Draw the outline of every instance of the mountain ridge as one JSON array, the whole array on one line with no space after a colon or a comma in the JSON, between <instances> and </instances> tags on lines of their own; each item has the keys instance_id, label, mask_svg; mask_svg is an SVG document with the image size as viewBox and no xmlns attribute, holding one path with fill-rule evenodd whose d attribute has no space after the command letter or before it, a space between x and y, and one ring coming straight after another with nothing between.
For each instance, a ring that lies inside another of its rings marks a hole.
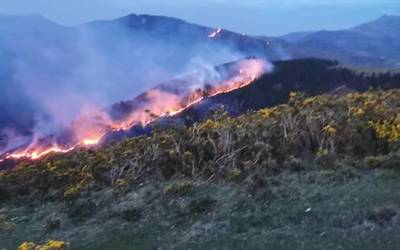
<instances>
[{"instance_id":1,"label":"mountain ridge","mask_svg":"<svg viewBox=\"0 0 400 250\"><path fill-rule=\"evenodd\" d=\"M400 49L400 35L396 31L400 29L400 16L392 15L384 15L374 20L348 29L331 31L327 30L323 30L312 32L304 32L290 33L279 38L289 43L288 48L291 52L294 58L315 57L337 60L344 64L350 64L359 66L380 67L400 67L400 56L398 52Z\"/></svg>"},{"instance_id":2,"label":"mountain ridge","mask_svg":"<svg viewBox=\"0 0 400 250\"><path fill-rule=\"evenodd\" d=\"M10 34L29 21L35 20L31 23L40 23L37 28L21 29L25 34L43 30L59 28L68 29L78 29L94 27L100 30L109 30L120 24L132 32L140 32L154 36L155 38L187 43L220 43L232 47L249 55L265 56L272 60L295 58L318 57L333 60L338 60L344 64L350 64L358 66L381 67L400 67L400 55L396 52L400 50L400 36L396 31L400 29L400 15L384 15L376 19L347 29L335 30L302 31L290 33L277 37L269 37L265 40L263 36L250 36L224 29L220 30L212 40L207 37L218 28L191 23L179 18L158 15L138 14L132 13L121 17L105 20L97 20L70 27L62 26L44 17L37 15L30 15L14 16L0 15L0 33ZM22 22L16 29L10 25L1 25L3 19L14 20L14 23Z\"/></svg>"}]
</instances>

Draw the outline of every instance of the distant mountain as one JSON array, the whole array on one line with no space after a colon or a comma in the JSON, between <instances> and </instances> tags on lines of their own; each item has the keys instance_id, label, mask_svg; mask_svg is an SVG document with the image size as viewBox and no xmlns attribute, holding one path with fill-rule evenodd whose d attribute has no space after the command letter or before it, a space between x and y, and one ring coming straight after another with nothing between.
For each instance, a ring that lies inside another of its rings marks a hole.
<instances>
[{"instance_id":1,"label":"distant mountain","mask_svg":"<svg viewBox=\"0 0 400 250\"><path fill-rule=\"evenodd\" d=\"M200 68L208 68L249 56L265 57L274 61L313 57L336 60L343 64L374 67L400 67L400 24L400 16L384 16L372 22L349 29L336 31L300 32L278 37L253 37L218 28L207 27L189 23L179 19L168 17L132 14L112 20L97 21L74 27L65 27L39 16L0 16L0 133L5 128L23 128L16 133L29 134L39 120L41 125L49 122L58 128L63 126L80 112L81 107L88 103L98 106L106 106L122 100L128 100L164 81ZM47 130L51 131L54 126L50 126Z\"/></svg>"},{"instance_id":2,"label":"distant mountain","mask_svg":"<svg viewBox=\"0 0 400 250\"><path fill-rule=\"evenodd\" d=\"M0 33L2 36L19 35L23 34L28 35L28 34L32 35L36 33L47 33L51 31L68 29L65 27L63 27L55 23L54 22L39 15L22 15L18 16L6 15L0 15Z\"/></svg>"},{"instance_id":3,"label":"distant mountain","mask_svg":"<svg viewBox=\"0 0 400 250\"><path fill-rule=\"evenodd\" d=\"M282 59L279 52L277 52L265 42L257 38L217 28L212 28L189 23L177 18L160 16L131 14L114 20L106 21L97 21L86 24L84 27L93 28L100 33L115 34L128 31L135 33L135 36L145 36L151 39L156 39L158 42L163 41L173 44L181 49L181 46L221 46L228 48L237 53L241 53L245 56L256 56L267 57L273 59ZM211 53L219 53L217 50ZM119 26L119 30L114 28Z\"/></svg>"},{"instance_id":4,"label":"distant mountain","mask_svg":"<svg viewBox=\"0 0 400 250\"><path fill-rule=\"evenodd\" d=\"M394 38L398 39L400 36L399 29L400 31L400 16L392 15L383 15L383 16L374 21L368 23L362 24L351 29L349 30L362 34L377 38Z\"/></svg>"},{"instance_id":5,"label":"distant mountain","mask_svg":"<svg viewBox=\"0 0 400 250\"><path fill-rule=\"evenodd\" d=\"M288 42L296 42L304 38L309 35L310 35L315 32L294 32L285 35L281 37L280 38Z\"/></svg>"},{"instance_id":6,"label":"distant mountain","mask_svg":"<svg viewBox=\"0 0 400 250\"><path fill-rule=\"evenodd\" d=\"M400 30L400 16L391 16L385 15L376 20L369 23L363 24L347 30L331 31L303 32L293 33L280 37L289 44L288 48L294 58L314 57L339 60L341 63L354 65L376 67L400 67L400 33L397 31Z\"/></svg>"}]
</instances>

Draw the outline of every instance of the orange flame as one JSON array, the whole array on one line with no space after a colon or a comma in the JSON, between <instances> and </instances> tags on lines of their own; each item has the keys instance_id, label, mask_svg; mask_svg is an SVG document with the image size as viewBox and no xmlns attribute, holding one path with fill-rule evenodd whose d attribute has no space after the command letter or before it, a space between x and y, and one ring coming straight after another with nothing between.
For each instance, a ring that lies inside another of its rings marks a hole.
<instances>
[{"instance_id":1,"label":"orange flame","mask_svg":"<svg viewBox=\"0 0 400 250\"><path fill-rule=\"evenodd\" d=\"M10 159L25 159L36 160L50 154L59 153L66 153L80 147L90 147L99 144L104 136L111 132L131 129L134 125L141 124L145 126L153 122L160 117L169 117L174 116L184 111L200 102L206 98L233 91L249 85L264 73L266 69L266 64L263 60L255 59L249 59L240 62L240 68L236 75L213 86L207 89L197 89L184 96L178 94L166 92L156 89L151 90L146 93L146 98L150 101L143 106L141 110L132 112L127 118L121 121L113 121L105 112L94 109L85 110L84 114L72 124L72 130L78 142L74 145L64 146L54 143L48 146L38 146L37 142L34 142L25 149L8 154L0 158L0 162Z\"/></svg>"},{"instance_id":2,"label":"orange flame","mask_svg":"<svg viewBox=\"0 0 400 250\"><path fill-rule=\"evenodd\" d=\"M49 154L54 153L66 153L71 151L77 147L75 146L68 148L63 149L59 146L55 145L47 149L41 149L39 148L32 151L25 150L18 153L14 153L6 155L5 159L20 159L24 158L34 160L39 159ZM4 159L1 160L4 161Z\"/></svg>"}]
</instances>

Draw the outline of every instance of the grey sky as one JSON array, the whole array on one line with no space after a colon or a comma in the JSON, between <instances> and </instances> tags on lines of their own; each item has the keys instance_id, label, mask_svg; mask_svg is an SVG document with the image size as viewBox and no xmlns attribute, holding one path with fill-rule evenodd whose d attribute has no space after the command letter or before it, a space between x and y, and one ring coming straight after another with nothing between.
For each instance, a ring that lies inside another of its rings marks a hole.
<instances>
[{"instance_id":1,"label":"grey sky","mask_svg":"<svg viewBox=\"0 0 400 250\"><path fill-rule=\"evenodd\" d=\"M249 34L266 35L278 35L294 31L326 29L336 29L345 28L374 19L383 14L400 14L400 0L1 0L0 7L0 14L40 14L65 25L73 25L97 19L110 19L131 13L173 16L192 22L215 27L221 27Z\"/></svg>"}]
</instances>

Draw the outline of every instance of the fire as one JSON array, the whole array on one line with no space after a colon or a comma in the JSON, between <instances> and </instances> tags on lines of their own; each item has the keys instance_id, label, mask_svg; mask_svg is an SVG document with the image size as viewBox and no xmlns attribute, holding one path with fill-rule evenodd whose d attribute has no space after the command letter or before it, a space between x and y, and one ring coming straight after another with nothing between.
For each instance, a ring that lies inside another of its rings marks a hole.
<instances>
[{"instance_id":1,"label":"fire","mask_svg":"<svg viewBox=\"0 0 400 250\"><path fill-rule=\"evenodd\" d=\"M209 34L208 38L209 37L210 38L214 38L218 35L223 31L221 28L218 28L214 30Z\"/></svg>"},{"instance_id":2,"label":"fire","mask_svg":"<svg viewBox=\"0 0 400 250\"><path fill-rule=\"evenodd\" d=\"M99 139L87 139L83 140L83 144L87 146L94 145L98 144L101 139L102 138L97 138Z\"/></svg>"},{"instance_id":3,"label":"fire","mask_svg":"<svg viewBox=\"0 0 400 250\"><path fill-rule=\"evenodd\" d=\"M54 153L66 153L71 151L77 147L72 147L63 149L58 146L53 146L47 149L37 149L33 151L24 150L24 151L19 152L6 155L6 157L1 161L4 161L4 159L20 159L24 158L28 159L35 160L39 159L49 154Z\"/></svg>"},{"instance_id":4,"label":"fire","mask_svg":"<svg viewBox=\"0 0 400 250\"><path fill-rule=\"evenodd\" d=\"M234 72L225 77L225 80L212 82L211 86L204 86L193 89L192 85L184 86L179 85L180 91L166 91L155 88L147 92L144 96L145 102L141 103L140 109L132 111L128 116L121 120L113 120L106 112L92 108L86 109L81 116L71 125L71 129L74 135L74 142L69 145L60 145L54 142L46 144L35 141L25 149L13 152L0 157L0 162L9 159L29 159L34 160L39 159L49 154L60 153L66 153L80 147L91 147L99 144L106 135L111 132L127 130L138 124L145 126L153 122L161 117L170 117L178 114L197 104L206 98L233 91L242 88L251 84L267 70L266 64L263 60L255 59L248 59L240 62Z\"/></svg>"}]
</instances>

